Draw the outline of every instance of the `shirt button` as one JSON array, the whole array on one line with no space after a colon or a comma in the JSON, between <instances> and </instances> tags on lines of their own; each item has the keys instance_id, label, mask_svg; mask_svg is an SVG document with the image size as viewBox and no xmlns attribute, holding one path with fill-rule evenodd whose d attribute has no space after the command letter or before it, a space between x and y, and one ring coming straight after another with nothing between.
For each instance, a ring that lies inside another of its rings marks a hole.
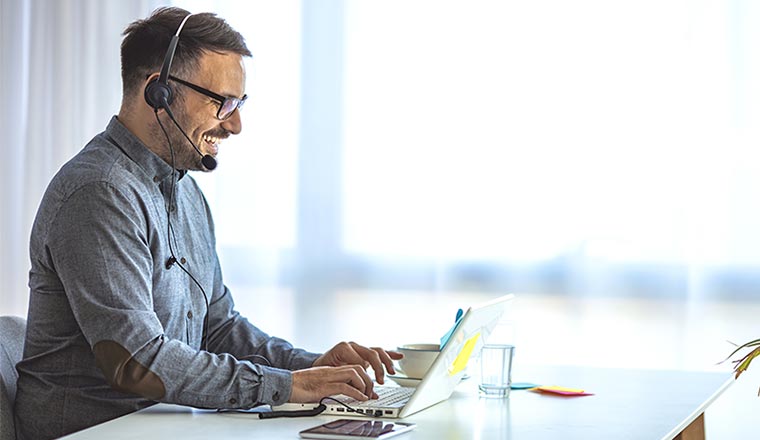
<instances>
[{"instance_id":1,"label":"shirt button","mask_svg":"<svg viewBox=\"0 0 760 440\"><path fill-rule=\"evenodd\" d=\"M160 181L160 180L159 176L154 176L153 179L154 182L157 183Z\"/></svg>"},{"instance_id":2,"label":"shirt button","mask_svg":"<svg viewBox=\"0 0 760 440\"><path fill-rule=\"evenodd\" d=\"M275 391L273 395L272 396L273 401L275 401L275 402L279 400L280 396L278 391Z\"/></svg>"},{"instance_id":3,"label":"shirt button","mask_svg":"<svg viewBox=\"0 0 760 440\"><path fill-rule=\"evenodd\" d=\"M174 212L176 208L176 206L172 205L169 207L169 211L172 212Z\"/></svg>"},{"instance_id":4,"label":"shirt button","mask_svg":"<svg viewBox=\"0 0 760 440\"><path fill-rule=\"evenodd\" d=\"M193 318L193 314L192 311L188 311L187 314L188 319L192 319Z\"/></svg>"},{"instance_id":5,"label":"shirt button","mask_svg":"<svg viewBox=\"0 0 760 440\"><path fill-rule=\"evenodd\" d=\"M180 261L182 264L186 264L187 261L183 256L180 260Z\"/></svg>"},{"instance_id":6,"label":"shirt button","mask_svg":"<svg viewBox=\"0 0 760 440\"><path fill-rule=\"evenodd\" d=\"M232 399L229 399L229 403L232 404L236 404L237 402L238 401L234 398L230 398Z\"/></svg>"}]
</instances>

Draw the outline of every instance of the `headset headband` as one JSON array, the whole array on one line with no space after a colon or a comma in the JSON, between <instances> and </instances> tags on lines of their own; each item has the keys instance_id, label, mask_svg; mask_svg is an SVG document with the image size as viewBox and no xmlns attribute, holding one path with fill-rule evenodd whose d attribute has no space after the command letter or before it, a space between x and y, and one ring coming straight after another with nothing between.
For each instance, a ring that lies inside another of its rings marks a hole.
<instances>
[{"instance_id":1,"label":"headset headband","mask_svg":"<svg viewBox=\"0 0 760 440\"><path fill-rule=\"evenodd\" d=\"M165 56L159 78L159 83L166 84L168 85L168 78L171 65L174 57L177 44L178 44L179 36L184 26L187 21L193 14L191 13L184 18L178 28L175 34L171 39L169 47Z\"/></svg>"}]
</instances>

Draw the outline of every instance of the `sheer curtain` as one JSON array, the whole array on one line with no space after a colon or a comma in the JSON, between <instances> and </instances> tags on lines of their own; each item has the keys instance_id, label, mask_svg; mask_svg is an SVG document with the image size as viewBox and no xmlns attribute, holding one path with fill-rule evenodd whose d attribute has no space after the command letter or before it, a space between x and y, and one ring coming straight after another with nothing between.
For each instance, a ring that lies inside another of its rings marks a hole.
<instances>
[{"instance_id":1,"label":"sheer curtain","mask_svg":"<svg viewBox=\"0 0 760 440\"><path fill-rule=\"evenodd\" d=\"M50 179L65 161L79 151L88 140L103 129L112 115L118 112L121 94L119 58L120 33L130 21L146 15L158 5L157 1L104 2L97 0L0 0L0 128L4 141L4 163L0 188L0 238L1 242L0 287L0 314L25 315L28 301L28 241L32 222L40 199Z\"/></svg>"},{"instance_id":2,"label":"sheer curtain","mask_svg":"<svg viewBox=\"0 0 760 440\"><path fill-rule=\"evenodd\" d=\"M0 0L0 124L4 134L6 163L0 188L0 231L2 263L0 267L0 314L25 315L28 301L28 243L30 230L39 201L49 181L62 164L78 152L91 137L101 131L119 107L121 96L119 49L123 30L129 22L146 16L164 2L149 0L127 2L28 0ZM248 74L257 80L250 81L247 92L251 98L245 109L244 133L226 143L223 163L225 172L206 176L196 174L216 212L222 258L231 269L229 279L248 278L247 271L254 269L260 283L278 283L283 250L292 249L295 238L295 207L300 88L300 1L178 1L173 3L192 12L215 11L243 33L256 56L247 62Z\"/></svg>"}]
</instances>

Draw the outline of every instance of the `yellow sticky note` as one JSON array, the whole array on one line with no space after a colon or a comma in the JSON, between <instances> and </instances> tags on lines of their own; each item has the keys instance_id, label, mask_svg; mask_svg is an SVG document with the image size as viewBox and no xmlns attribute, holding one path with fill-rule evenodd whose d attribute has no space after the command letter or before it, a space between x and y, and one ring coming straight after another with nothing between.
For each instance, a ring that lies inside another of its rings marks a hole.
<instances>
[{"instance_id":1,"label":"yellow sticky note","mask_svg":"<svg viewBox=\"0 0 760 440\"><path fill-rule=\"evenodd\" d=\"M469 360L471 353L475 346L477 341L480 336L479 332L473 336L468 339L464 344L462 348L449 369L449 374L453 376L458 373L465 369Z\"/></svg>"}]
</instances>

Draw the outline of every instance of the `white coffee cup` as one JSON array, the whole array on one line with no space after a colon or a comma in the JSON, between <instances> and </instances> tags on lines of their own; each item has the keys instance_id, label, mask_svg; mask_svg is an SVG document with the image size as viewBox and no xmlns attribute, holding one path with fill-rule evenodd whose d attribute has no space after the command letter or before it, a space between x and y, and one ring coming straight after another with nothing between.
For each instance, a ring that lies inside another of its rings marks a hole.
<instances>
[{"instance_id":1,"label":"white coffee cup","mask_svg":"<svg viewBox=\"0 0 760 440\"><path fill-rule=\"evenodd\" d=\"M439 344L406 344L398 347L397 351L402 353L404 357L397 361L398 368L406 377L419 379L423 378L440 352L440 348Z\"/></svg>"}]
</instances>

